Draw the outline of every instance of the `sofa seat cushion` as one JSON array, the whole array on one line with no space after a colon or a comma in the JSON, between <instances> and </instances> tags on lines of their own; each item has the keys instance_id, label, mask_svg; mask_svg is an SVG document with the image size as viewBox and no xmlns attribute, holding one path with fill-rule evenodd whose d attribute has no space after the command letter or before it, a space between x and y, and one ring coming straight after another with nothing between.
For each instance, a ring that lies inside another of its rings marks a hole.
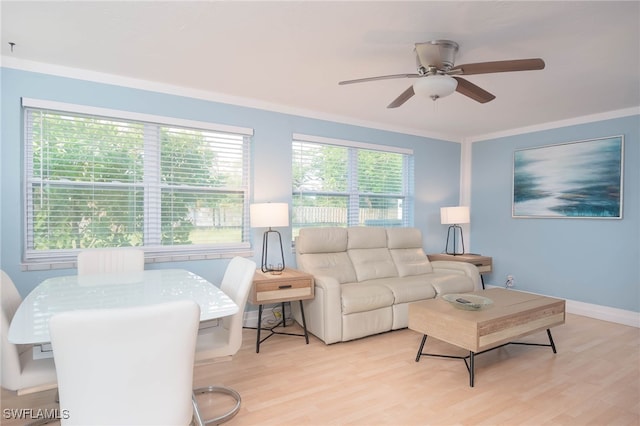
<instances>
[{"instance_id":1,"label":"sofa seat cushion","mask_svg":"<svg viewBox=\"0 0 640 426\"><path fill-rule=\"evenodd\" d=\"M436 272L427 275L427 282L432 285L438 295L454 293L469 292L474 291L474 284L470 277L467 276L462 273L458 274L448 270L448 272Z\"/></svg>"},{"instance_id":2,"label":"sofa seat cushion","mask_svg":"<svg viewBox=\"0 0 640 426\"><path fill-rule=\"evenodd\" d=\"M432 285L428 282L428 275L415 276L411 276L400 278L390 278L374 280L369 282L388 287L392 292L394 296L394 304L405 303L434 298L436 296L436 292Z\"/></svg>"},{"instance_id":3,"label":"sofa seat cushion","mask_svg":"<svg viewBox=\"0 0 640 426\"><path fill-rule=\"evenodd\" d=\"M342 313L344 315L359 312L369 311L392 306L394 302L394 296L391 290L387 287L383 285L363 283L350 283L341 285Z\"/></svg>"}]
</instances>

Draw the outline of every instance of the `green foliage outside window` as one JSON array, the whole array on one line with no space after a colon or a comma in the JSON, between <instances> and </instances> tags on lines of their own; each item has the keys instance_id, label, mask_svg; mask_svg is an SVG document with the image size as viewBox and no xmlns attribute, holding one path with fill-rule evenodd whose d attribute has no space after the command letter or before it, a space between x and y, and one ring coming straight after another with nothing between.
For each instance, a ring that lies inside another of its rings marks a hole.
<instances>
[{"instance_id":1,"label":"green foliage outside window","mask_svg":"<svg viewBox=\"0 0 640 426\"><path fill-rule=\"evenodd\" d=\"M56 250L151 245L171 246L244 242L244 210L246 199L243 136L114 119L33 109L27 109L27 140L31 154L28 169L29 192L27 196L28 227L27 244L30 250Z\"/></svg>"},{"instance_id":2,"label":"green foliage outside window","mask_svg":"<svg viewBox=\"0 0 640 426\"><path fill-rule=\"evenodd\" d=\"M95 118L38 112L34 112L31 138L33 150L33 178L31 187L33 210L33 249L40 250L129 246L141 244L142 238L142 190L134 185L143 183L142 154L143 147L142 126L129 124L122 126Z\"/></svg>"}]
</instances>

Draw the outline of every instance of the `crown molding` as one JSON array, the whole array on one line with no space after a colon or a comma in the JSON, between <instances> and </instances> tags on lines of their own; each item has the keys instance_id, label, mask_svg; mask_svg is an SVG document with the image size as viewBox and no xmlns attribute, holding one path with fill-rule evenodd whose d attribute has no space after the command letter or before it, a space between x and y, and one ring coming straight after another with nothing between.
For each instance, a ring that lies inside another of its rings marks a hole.
<instances>
[{"instance_id":1,"label":"crown molding","mask_svg":"<svg viewBox=\"0 0 640 426\"><path fill-rule=\"evenodd\" d=\"M432 132L425 132L424 130L397 126L391 126L369 121L331 114L248 98L190 88L94 71L26 60L5 56L0 56L0 63L2 67L75 79L138 89L226 104L299 116L326 121L428 138L453 142L460 142L459 138L449 135Z\"/></svg>"},{"instance_id":2,"label":"crown molding","mask_svg":"<svg viewBox=\"0 0 640 426\"><path fill-rule=\"evenodd\" d=\"M640 115L640 106L618 110L600 113L552 122L545 123L538 125L530 126L492 133L465 139L465 141L471 142L475 142L500 138L519 135L541 131L589 123L597 121L601 121L629 116Z\"/></svg>"},{"instance_id":3,"label":"crown molding","mask_svg":"<svg viewBox=\"0 0 640 426\"><path fill-rule=\"evenodd\" d=\"M600 113L551 122L465 138L461 138L451 135L417 129L386 125L374 122L336 115L249 98L167 84L117 75L82 69L19 59L12 57L0 56L0 66L19 70L46 74L144 90L251 108L356 126L458 143L475 142L506 137L605 120L635 115L640 115L640 106L619 110Z\"/></svg>"}]
</instances>

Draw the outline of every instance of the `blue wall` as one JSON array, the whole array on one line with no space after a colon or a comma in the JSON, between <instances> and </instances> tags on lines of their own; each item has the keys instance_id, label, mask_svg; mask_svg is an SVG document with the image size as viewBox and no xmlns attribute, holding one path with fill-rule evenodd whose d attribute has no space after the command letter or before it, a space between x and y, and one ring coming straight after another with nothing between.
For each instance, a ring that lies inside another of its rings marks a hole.
<instances>
[{"instance_id":1,"label":"blue wall","mask_svg":"<svg viewBox=\"0 0 640 426\"><path fill-rule=\"evenodd\" d=\"M426 251L441 252L447 229L439 223L439 207L446 205L454 205L458 203L461 147L456 143L297 116L173 95L7 68L0 68L2 114L1 118L0 203L0 257L2 269L12 277L24 297L42 280L51 276L75 273L75 269L22 272L20 266L23 247L22 199L23 163L21 97L40 99L173 117L254 128L252 184L253 199L258 202L267 201L291 202L291 133L298 133L408 148L413 149L416 161L415 181L416 195L415 212L415 225L423 230ZM214 282L219 282L227 264L227 259L176 263L159 263L148 266L154 268L180 267L191 270ZM254 260L260 261L261 234L254 234ZM286 261L290 265L294 264L293 253L288 252ZM289 240L292 233L288 230L283 233L283 239Z\"/></svg>"},{"instance_id":2,"label":"blue wall","mask_svg":"<svg viewBox=\"0 0 640 426\"><path fill-rule=\"evenodd\" d=\"M485 278L490 284L503 285L508 274L514 275L518 289L594 304L640 312L640 116L637 115L472 143L471 230L474 251L493 256L494 272ZM517 149L624 134L624 167L623 220L583 219L515 219L511 217L513 154Z\"/></svg>"}]
</instances>

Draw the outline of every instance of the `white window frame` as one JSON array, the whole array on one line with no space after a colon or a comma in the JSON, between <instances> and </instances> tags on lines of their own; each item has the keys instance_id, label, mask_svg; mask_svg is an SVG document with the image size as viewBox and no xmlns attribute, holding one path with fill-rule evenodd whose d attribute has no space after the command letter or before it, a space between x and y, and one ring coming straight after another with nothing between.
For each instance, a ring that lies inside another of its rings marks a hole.
<instances>
[{"instance_id":1,"label":"white window frame","mask_svg":"<svg viewBox=\"0 0 640 426\"><path fill-rule=\"evenodd\" d=\"M347 226L354 226L358 225L359 209L359 197L361 194L357 189L357 166L355 153L360 149L365 150L370 150L405 155L405 160L406 164L402 167L405 174L403 193L404 205L402 222L404 226L413 226L414 222L414 198L415 194L414 187L414 166L413 149L407 148L340 139L297 133L292 133L292 141L315 143L326 145L332 145L349 149L348 158L349 165L348 170L348 189L346 193L336 193L334 194L323 192L322 195L336 195L343 196L348 195L349 199L348 203ZM297 193L291 194L295 198Z\"/></svg>"},{"instance_id":2,"label":"white window frame","mask_svg":"<svg viewBox=\"0 0 640 426\"><path fill-rule=\"evenodd\" d=\"M251 171L250 139L254 133L253 129L249 128L140 113L44 100L22 98L23 112L27 108L73 113L134 121L163 126L174 126L207 131L231 133L247 137L244 147L245 164L244 169L244 200L243 235L247 235L244 242L210 245L160 246L159 235L155 237L147 233L160 230L160 212L152 212L147 206L150 195L145 190L144 245L139 248L144 249L146 262L181 261L231 257L237 255L251 255L249 215ZM75 259L79 250L75 249L53 250L34 250L28 248L28 222L33 219L29 217L30 208L28 198L31 189L33 156L31 144L27 143L27 121L25 115L24 124L25 128L24 135L25 153L24 157L23 204L24 211L23 270L75 267ZM159 168L159 156L149 161L145 158L144 172L157 175ZM147 147L148 139L145 135L145 152L159 152L159 147ZM148 185L144 183L140 184L147 189Z\"/></svg>"}]
</instances>

